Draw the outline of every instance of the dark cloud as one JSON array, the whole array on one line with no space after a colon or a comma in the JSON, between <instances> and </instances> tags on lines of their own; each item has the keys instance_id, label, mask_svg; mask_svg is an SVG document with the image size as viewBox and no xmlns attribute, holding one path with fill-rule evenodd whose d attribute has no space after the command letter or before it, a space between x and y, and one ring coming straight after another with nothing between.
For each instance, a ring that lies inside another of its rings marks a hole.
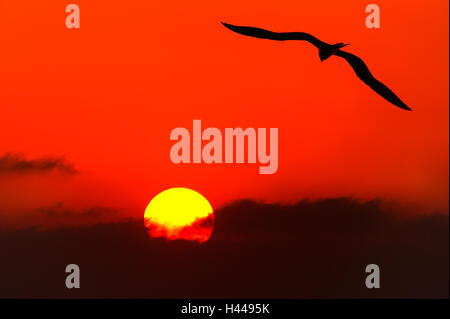
<instances>
[{"instance_id":1,"label":"dark cloud","mask_svg":"<svg viewBox=\"0 0 450 319\"><path fill-rule=\"evenodd\" d=\"M10 230L29 229L31 228L39 230L61 229L92 225L104 223L110 223L121 222L129 220L122 215L122 210L117 208L101 206L96 206L76 209L68 206L62 202L53 205L41 207L31 212L16 214L7 214L0 209L0 231Z\"/></svg>"},{"instance_id":2,"label":"dark cloud","mask_svg":"<svg viewBox=\"0 0 450 319\"><path fill-rule=\"evenodd\" d=\"M91 225L101 223L106 223L123 220L120 214L120 210L116 208L96 206L78 210L67 207L61 202L51 206L43 207L39 208L31 218L35 220L35 225L44 225L45 229L61 227L67 228L68 227L77 227L83 225Z\"/></svg>"},{"instance_id":3,"label":"dark cloud","mask_svg":"<svg viewBox=\"0 0 450 319\"><path fill-rule=\"evenodd\" d=\"M69 163L64 156L58 157L47 157L35 159L26 159L24 154L16 154L8 153L0 157L0 174L5 173L13 174L46 173L53 171L56 171L65 174L77 174L78 172L75 168L73 164Z\"/></svg>"},{"instance_id":4,"label":"dark cloud","mask_svg":"<svg viewBox=\"0 0 450 319\"><path fill-rule=\"evenodd\" d=\"M223 297L246 298L403 298L432 297L449 298L449 226L448 213L407 217L408 213L395 211L377 201L363 202L342 198L322 200L314 202L304 201L294 205L273 205L246 201L236 202L216 212L215 229L210 241L202 245L181 241L168 242L160 239L149 239L142 220L103 224L67 229L55 229L47 231L27 230L0 233L0 297L125 297L158 298L218 298ZM65 265L76 262L81 268L81 290L65 290ZM373 262L381 267L381 289L371 291L365 287L365 266ZM53 219L53 212L42 210L43 214Z\"/></svg>"}]
</instances>

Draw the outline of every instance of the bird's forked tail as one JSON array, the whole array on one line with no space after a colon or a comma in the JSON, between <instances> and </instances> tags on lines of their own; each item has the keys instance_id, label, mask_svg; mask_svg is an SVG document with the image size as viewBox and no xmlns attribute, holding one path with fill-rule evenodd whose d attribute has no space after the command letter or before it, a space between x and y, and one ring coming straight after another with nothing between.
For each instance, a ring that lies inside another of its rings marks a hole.
<instances>
[{"instance_id":1,"label":"bird's forked tail","mask_svg":"<svg viewBox=\"0 0 450 319\"><path fill-rule=\"evenodd\" d=\"M335 52L344 47L349 45L350 44L345 44L341 42L336 44L330 45L328 45L319 50L319 53L320 59L322 62L332 56Z\"/></svg>"}]
</instances>

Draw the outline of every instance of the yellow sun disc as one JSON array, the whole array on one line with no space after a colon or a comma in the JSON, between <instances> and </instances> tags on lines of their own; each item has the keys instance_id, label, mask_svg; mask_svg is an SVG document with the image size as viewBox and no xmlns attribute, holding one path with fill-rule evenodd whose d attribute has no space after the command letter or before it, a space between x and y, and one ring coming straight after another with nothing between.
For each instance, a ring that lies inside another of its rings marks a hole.
<instances>
[{"instance_id":1,"label":"yellow sun disc","mask_svg":"<svg viewBox=\"0 0 450 319\"><path fill-rule=\"evenodd\" d=\"M172 188L162 192L153 198L145 210L144 221L151 238L164 237L171 240L178 239L193 240L201 242L207 241L210 237L212 232L214 220L213 210L207 199L197 192L186 188Z\"/></svg>"}]
</instances>

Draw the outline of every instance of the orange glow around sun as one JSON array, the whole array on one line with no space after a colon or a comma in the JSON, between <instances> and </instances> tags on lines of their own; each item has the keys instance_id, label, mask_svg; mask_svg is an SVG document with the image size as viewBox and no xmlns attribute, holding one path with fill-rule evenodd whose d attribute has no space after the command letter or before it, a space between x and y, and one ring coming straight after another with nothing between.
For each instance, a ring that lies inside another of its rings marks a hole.
<instances>
[{"instance_id":1,"label":"orange glow around sun","mask_svg":"<svg viewBox=\"0 0 450 319\"><path fill-rule=\"evenodd\" d=\"M151 200L145 211L144 218L144 222L150 237L155 238L162 237L171 240L181 239L201 242L206 242L210 237L212 233L214 221L213 210L209 202L199 193L186 188L171 188L160 193Z\"/></svg>"}]
</instances>

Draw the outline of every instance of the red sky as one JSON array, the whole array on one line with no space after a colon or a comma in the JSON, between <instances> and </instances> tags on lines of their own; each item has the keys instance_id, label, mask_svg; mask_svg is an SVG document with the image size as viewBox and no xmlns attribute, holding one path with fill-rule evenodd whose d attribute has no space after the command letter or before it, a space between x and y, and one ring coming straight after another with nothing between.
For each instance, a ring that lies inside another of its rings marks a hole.
<instances>
[{"instance_id":1,"label":"red sky","mask_svg":"<svg viewBox=\"0 0 450 319\"><path fill-rule=\"evenodd\" d=\"M252 198L270 201L294 201L304 198L351 196L364 199L380 197L448 213L449 169L449 41L448 1L376 1L381 9L381 30L367 29L365 23L367 1L354 0L343 3L335 1L181 1L159 2L141 1L121 2L76 0L70 1L1 0L0 5L0 108L0 156L6 153L24 153L28 159L65 156L80 174L0 174L0 215L10 217L62 202L65 206L76 208L103 206L119 208L131 216L140 217L151 198L166 188L184 186L200 191L215 208L238 198ZM192 129L192 119L201 119L204 127L279 127L279 169L276 175L258 175L258 164L232 165L175 165L170 160L170 131L177 126ZM242 37L224 28L219 21L266 28L276 31L302 31L311 33L324 41L352 43L347 50L363 58L376 77L393 89L414 111L406 112L391 105L365 86L342 59L332 57L321 65L316 48L305 42L282 43ZM68 30L65 26L65 5L76 2L81 7L81 30Z\"/></svg>"}]
</instances>

